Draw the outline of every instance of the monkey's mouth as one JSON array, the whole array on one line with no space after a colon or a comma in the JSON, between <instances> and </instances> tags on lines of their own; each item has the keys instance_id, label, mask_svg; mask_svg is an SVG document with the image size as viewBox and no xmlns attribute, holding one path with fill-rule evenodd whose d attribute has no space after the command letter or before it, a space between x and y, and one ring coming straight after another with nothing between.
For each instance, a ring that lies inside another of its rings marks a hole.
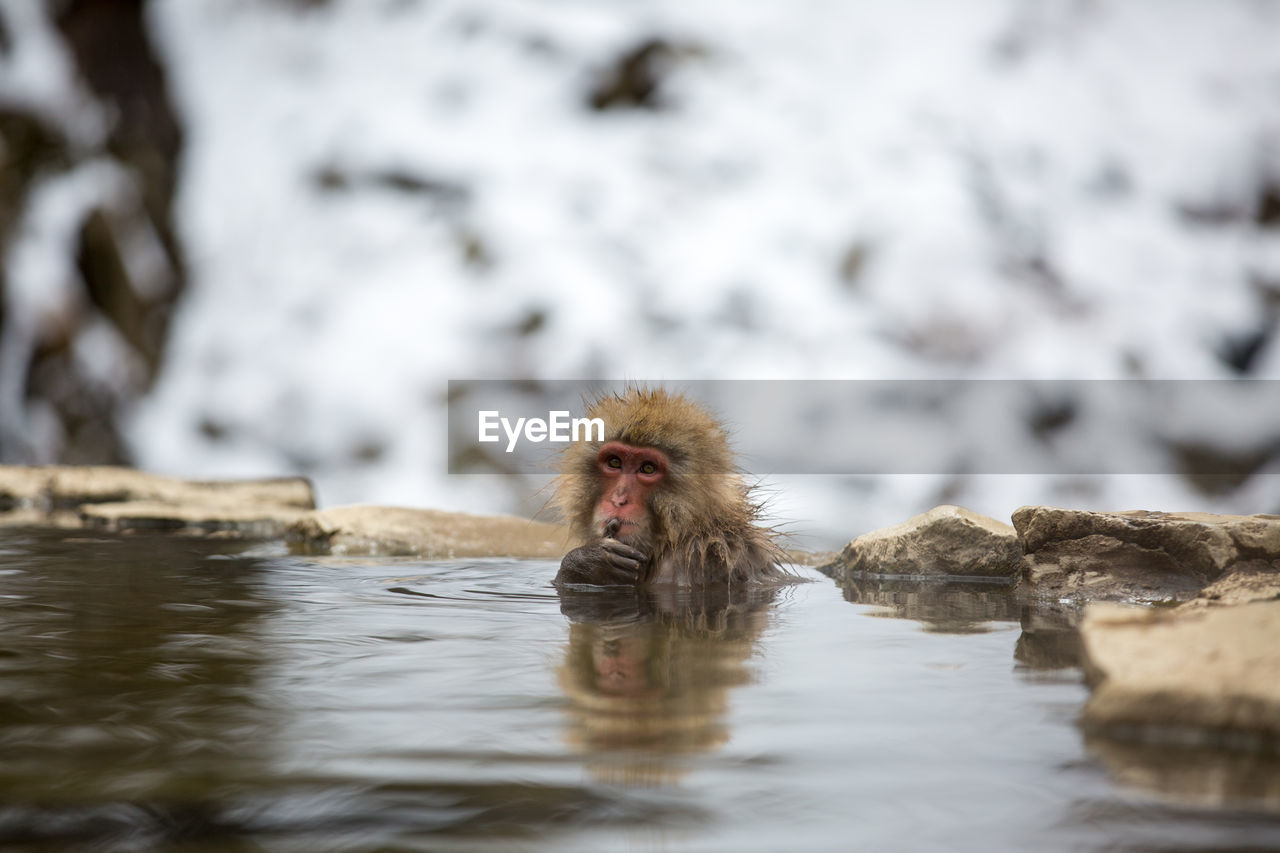
<instances>
[{"instance_id":1,"label":"monkey's mouth","mask_svg":"<svg viewBox=\"0 0 1280 853\"><path fill-rule=\"evenodd\" d=\"M627 527L634 528L638 528L638 525L634 522L615 517L607 520L603 526L603 536L607 538L618 538L619 533Z\"/></svg>"}]
</instances>

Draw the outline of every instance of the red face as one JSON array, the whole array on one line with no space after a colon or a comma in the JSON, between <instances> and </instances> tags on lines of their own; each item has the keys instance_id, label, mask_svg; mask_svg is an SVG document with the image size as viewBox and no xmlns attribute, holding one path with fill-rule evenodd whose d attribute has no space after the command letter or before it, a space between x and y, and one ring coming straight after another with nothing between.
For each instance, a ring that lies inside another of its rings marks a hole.
<instances>
[{"instance_id":1,"label":"red face","mask_svg":"<svg viewBox=\"0 0 1280 853\"><path fill-rule=\"evenodd\" d=\"M650 525L648 499L653 489L664 479L670 464L665 454L653 448L637 447L613 440L601 447L597 460L603 487L601 499L596 509L595 520L602 535L608 535L609 524L616 520L618 528L613 537L623 541L643 540L647 537Z\"/></svg>"}]
</instances>

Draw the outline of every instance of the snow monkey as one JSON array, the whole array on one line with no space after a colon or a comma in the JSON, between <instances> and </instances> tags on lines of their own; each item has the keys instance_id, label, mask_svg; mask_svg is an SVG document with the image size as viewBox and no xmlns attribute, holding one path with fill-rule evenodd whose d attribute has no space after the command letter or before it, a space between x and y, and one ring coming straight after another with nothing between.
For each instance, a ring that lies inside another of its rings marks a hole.
<instances>
[{"instance_id":1,"label":"snow monkey","mask_svg":"<svg viewBox=\"0 0 1280 853\"><path fill-rule=\"evenodd\" d=\"M605 421L604 441L579 441L564 451L554 501L574 534L584 543L564 556L555 584L699 586L756 582L785 582L789 576L777 565L784 558L773 531L758 524L762 507L738 473L724 428L705 410L687 398L662 391L631 388L593 401L586 416Z\"/></svg>"}]
</instances>

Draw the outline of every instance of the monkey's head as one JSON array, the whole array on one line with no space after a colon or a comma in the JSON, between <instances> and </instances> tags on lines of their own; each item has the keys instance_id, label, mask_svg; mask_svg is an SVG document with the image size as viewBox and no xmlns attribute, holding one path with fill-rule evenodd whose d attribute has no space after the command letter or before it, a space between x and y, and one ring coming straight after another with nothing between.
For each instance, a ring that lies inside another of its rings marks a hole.
<instances>
[{"instance_id":1,"label":"monkey's head","mask_svg":"<svg viewBox=\"0 0 1280 853\"><path fill-rule=\"evenodd\" d=\"M605 425L604 441L579 441L564 452L554 501L581 540L611 537L655 553L673 546L677 539L710 536L728 527L749 524L755 514L736 471L725 431L709 413L687 398L660 390L631 389L599 398L588 407L587 417L602 419Z\"/></svg>"}]
</instances>

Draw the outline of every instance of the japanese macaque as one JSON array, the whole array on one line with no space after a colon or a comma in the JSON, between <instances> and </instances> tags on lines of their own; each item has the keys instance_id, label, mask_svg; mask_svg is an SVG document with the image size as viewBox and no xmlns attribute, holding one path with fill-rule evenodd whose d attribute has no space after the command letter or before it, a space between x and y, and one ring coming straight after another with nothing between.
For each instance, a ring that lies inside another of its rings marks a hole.
<instances>
[{"instance_id":1,"label":"japanese macaque","mask_svg":"<svg viewBox=\"0 0 1280 853\"><path fill-rule=\"evenodd\" d=\"M698 586L786 580L788 576L777 566L783 557L772 530L758 525L761 507L736 469L725 431L709 413L688 399L659 390L630 390L601 398L590 406L587 416L604 420L605 440L578 442L564 452L554 501L576 536L584 543L564 556L555 584Z\"/></svg>"}]
</instances>

